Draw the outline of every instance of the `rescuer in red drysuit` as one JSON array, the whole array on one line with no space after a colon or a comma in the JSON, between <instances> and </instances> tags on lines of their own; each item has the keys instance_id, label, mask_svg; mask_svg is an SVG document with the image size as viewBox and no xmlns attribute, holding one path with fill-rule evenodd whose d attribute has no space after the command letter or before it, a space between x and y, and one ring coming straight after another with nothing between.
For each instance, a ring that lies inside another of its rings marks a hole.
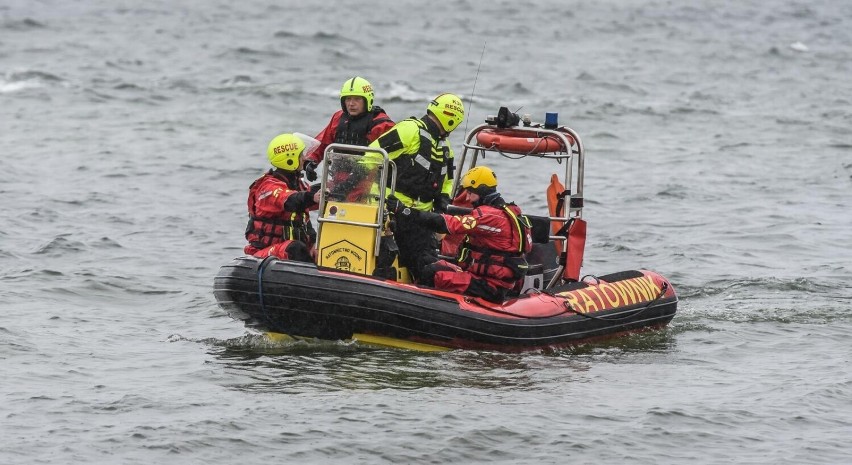
<instances>
[{"instance_id":1,"label":"rescuer in red drysuit","mask_svg":"<svg viewBox=\"0 0 852 465\"><path fill-rule=\"evenodd\" d=\"M316 233L310 221L309 210L317 210L319 199L319 184L310 187L301 177L302 173L301 168L307 148L314 147L319 143L315 139L298 134L282 134L274 138L268 146L267 155L273 168L250 185L247 203L249 218L245 234L248 244L244 249L244 253L261 258L272 256L283 259L312 262L315 255L314 245L316 237Z\"/></svg>"},{"instance_id":2,"label":"rescuer in red drysuit","mask_svg":"<svg viewBox=\"0 0 852 465\"><path fill-rule=\"evenodd\" d=\"M506 203L497 191L497 181L493 171L481 165L467 172L461 182L462 194L457 198L461 201L469 201L474 207L470 214L456 215L432 213L408 208L397 199L390 197L386 200L388 210L394 212L397 221L413 221L432 231L452 235L465 235L464 240L460 247L456 264L445 260L439 260L424 267L420 274L420 284L444 290L480 297L493 302L502 302L510 290L520 285L524 278L528 267L525 256L532 248L531 228L528 218L521 214L520 208L513 203Z\"/></svg>"},{"instance_id":3,"label":"rescuer in red drysuit","mask_svg":"<svg viewBox=\"0 0 852 465\"><path fill-rule=\"evenodd\" d=\"M325 149L332 143L366 146L385 132L393 127L394 123L382 108L373 104L374 94L372 86L366 79L359 77L354 77L344 82L340 92L341 109L334 113L328 125L315 137L319 142L319 146L308 152L305 163L305 171L307 180L311 182L317 179L316 169L319 162L323 160Z\"/></svg>"}]
</instances>

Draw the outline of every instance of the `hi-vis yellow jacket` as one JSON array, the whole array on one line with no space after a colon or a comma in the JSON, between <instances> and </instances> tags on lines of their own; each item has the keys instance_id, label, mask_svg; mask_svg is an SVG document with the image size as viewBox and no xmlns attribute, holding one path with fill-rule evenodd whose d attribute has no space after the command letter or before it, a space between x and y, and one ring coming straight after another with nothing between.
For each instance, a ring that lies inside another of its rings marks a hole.
<instances>
[{"instance_id":1,"label":"hi-vis yellow jacket","mask_svg":"<svg viewBox=\"0 0 852 465\"><path fill-rule=\"evenodd\" d=\"M396 197L409 207L425 211L432 211L433 201L443 194L451 196L454 161L452 149L440 135L436 125L429 119L409 118L398 123L392 128L370 144L371 147L384 149L389 154L389 159L395 162L397 170ZM369 153L364 157L372 161L378 161L378 154Z\"/></svg>"}]
</instances>

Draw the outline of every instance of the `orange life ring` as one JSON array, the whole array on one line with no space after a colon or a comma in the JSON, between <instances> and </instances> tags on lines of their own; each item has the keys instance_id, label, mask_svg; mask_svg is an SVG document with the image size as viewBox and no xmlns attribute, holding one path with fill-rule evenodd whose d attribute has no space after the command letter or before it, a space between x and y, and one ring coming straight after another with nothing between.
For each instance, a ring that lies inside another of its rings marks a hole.
<instances>
[{"instance_id":1,"label":"orange life ring","mask_svg":"<svg viewBox=\"0 0 852 465\"><path fill-rule=\"evenodd\" d=\"M553 152L561 151L568 152L561 140L554 135L533 133L525 131L506 129L484 129L476 134L477 142L482 146L488 148L496 148L503 151L523 154ZM571 144L573 144L573 139L570 135L564 134Z\"/></svg>"}]
</instances>

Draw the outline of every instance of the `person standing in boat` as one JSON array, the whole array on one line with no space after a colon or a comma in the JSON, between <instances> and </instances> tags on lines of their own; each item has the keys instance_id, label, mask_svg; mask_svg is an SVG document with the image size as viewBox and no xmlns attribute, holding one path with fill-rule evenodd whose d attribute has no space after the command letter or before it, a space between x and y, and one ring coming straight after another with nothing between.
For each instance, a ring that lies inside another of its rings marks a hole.
<instances>
[{"instance_id":1,"label":"person standing in boat","mask_svg":"<svg viewBox=\"0 0 852 465\"><path fill-rule=\"evenodd\" d=\"M283 259L312 262L315 255L314 248L316 233L310 221L309 210L317 210L320 194L319 190L320 184L311 187L303 180L301 167L304 162L304 154L320 142L301 133L277 135L269 144L267 150L267 156L273 168L250 185L247 203L249 218L245 234L248 244L244 249L244 253L261 258L272 256Z\"/></svg>"},{"instance_id":2,"label":"person standing in boat","mask_svg":"<svg viewBox=\"0 0 852 465\"><path fill-rule=\"evenodd\" d=\"M412 117L398 123L372 143L371 147L384 149L397 167L396 198L405 207L425 212L445 212L450 202L454 165L453 153L445 138L464 121L464 108L461 98L454 94L444 93L431 100L427 107L426 115L419 119ZM416 222L402 222L395 225L394 233L400 252L400 264L407 267L415 280L420 281L420 271L427 265L437 260L437 241L432 233ZM369 159L377 155L369 152L365 157Z\"/></svg>"},{"instance_id":3,"label":"person standing in boat","mask_svg":"<svg viewBox=\"0 0 852 465\"><path fill-rule=\"evenodd\" d=\"M438 233L464 236L457 259L457 264L444 260L438 260L425 266L419 273L421 284L444 290L483 298L492 302L502 302L509 291L522 283L528 267L525 256L532 248L531 227L529 220L514 203L506 203L497 190L497 180L493 170L484 166L471 168L464 176L460 184L462 192L458 198L459 202L469 202L474 208L470 213L462 215L437 214L408 208L404 203L392 196L386 200L388 210L393 212L398 224L414 223Z\"/></svg>"},{"instance_id":4,"label":"person standing in boat","mask_svg":"<svg viewBox=\"0 0 852 465\"><path fill-rule=\"evenodd\" d=\"M372 85L366 79L356 76L344 82L340 92L340 99L341 109L333 114L329 123L315 138L320 142L318 147L308 153L304 165L306 177L310 183L317 179L316 167L323 160L325 149L332 143L338 143L365 146L393 127L394 123L382 108L374 104L374 93Z\"/></svg>"}]
</instances>

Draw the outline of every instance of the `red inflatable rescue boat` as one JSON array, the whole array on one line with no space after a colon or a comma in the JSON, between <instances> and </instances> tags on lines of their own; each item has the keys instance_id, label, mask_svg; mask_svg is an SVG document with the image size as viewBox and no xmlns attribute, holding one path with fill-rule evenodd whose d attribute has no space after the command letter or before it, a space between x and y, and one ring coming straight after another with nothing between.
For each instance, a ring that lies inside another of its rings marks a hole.
<instances>
[{"instance_id":1,"label":"red inflatable rescue boat","mask_svg":"<svg viewBox=\"0 0 852 465\"><path fill-rule=\"evenodd\" d=\"M389 216L377 192L394 191L396 171L384 150L332 143L325 152L318 221L317 264L242 256L221 267L214 281L214 293L219 305L254 329L296 337L330 340L354 340L362 343L419 350L480 349L516 352L564 347L666 326L676 314L678 298L671 283L663 276L650 270L632 270L596 275L581 272L586 235L583 196L584 147L576 132L565 126L548 130L540 125L501 127L486 122L467 133L462 154L456 158L458 174L468 171L490 152L521 163L528 157L554 161L561 174L541 172L541 195L548 205L547 216L531 216L533 247L526 257L530 268L522 284L501 304L412 284L406 269L399 267L395 244L388 228ZM354 168L377 188L368 195L335 195L333 179L352 175ZM362 153L377 152L384 160L365 174ZM451 260L454 246L445 240L440 251ZM508 200L513 198L511 184L500 187ZM465 214L464 206L450 205L450 213Z\"/></svg>"}]
</instances>

